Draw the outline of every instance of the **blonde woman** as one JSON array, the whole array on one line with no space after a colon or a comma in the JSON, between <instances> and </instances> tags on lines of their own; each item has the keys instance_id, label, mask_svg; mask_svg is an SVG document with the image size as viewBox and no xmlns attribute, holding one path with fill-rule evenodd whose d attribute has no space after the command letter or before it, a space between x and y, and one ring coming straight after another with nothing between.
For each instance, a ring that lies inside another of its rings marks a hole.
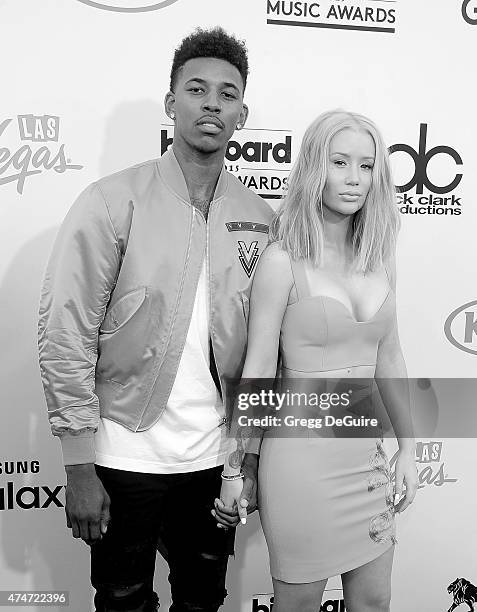
<instances>
[{"instance_id":1,"label":"blonde woman","mask_svg":"<svg viewBox=\"0 0 477 612\"><path fill-rule=\"evenodd\" d=\"M289 188L271 228L271 243L262 255L254 279L251 296L247 354L243 374L244 379L275 378L278 352L282 355L281 376L290 379L311 378L376 380L399 443L394 489L385 453L380 438L342 439L314 433L285 439L266 432L261 445L258 480L260 515L269 550L275 597L274 612L316 612L329 577L341 574L347 612L384 612L389 610L391 573L395 541L394 516L411 504L418 486L408 400L405 388L406 369L400 345L396 320L394 254L399 222L386 146L374 122L358 114L333 110L318 117L305 132L299 156L290 177ZM246 505L240 491L240 480L224 480L215 512L220 524L230 524L232 509ZM231 453L223 472L231 479L236 469L240 447Z\"/></svg>"}]
</instances>

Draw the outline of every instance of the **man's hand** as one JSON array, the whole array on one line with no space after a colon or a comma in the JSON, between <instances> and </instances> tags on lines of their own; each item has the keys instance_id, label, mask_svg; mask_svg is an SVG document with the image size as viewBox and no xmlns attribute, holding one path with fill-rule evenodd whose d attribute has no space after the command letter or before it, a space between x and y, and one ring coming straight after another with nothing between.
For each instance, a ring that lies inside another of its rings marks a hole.
<instances>
[{"instance_id":1,"label":"man's hand","mask_svg":"<svg viewBox=\"0 0 477 612\"><path fill-rule=\"evenodd\" d=\"M218 526L227 527L233 527L237 525L240 520L245 525L247 515L255 511L257 507L257 487L258 455L247 453L244 458L242 466L242 470L244 474L244 480L228 481L223 481L221 491L221 499L215 499L215 509L211 512L218 522Z\"/></svg>"},{"instance_id":2,"label":"man's hand","mask_svg":"<svg viewBox=\"0 0 477 612\"><path fill-rule=\"evenodd\" d=\"M96 473L94 463L87 464L66 466L67 479L66 494L66 505L65 509L67 521L67 527L71 529L73 537L83 539L86 544L91 545L99 541L106 532L110 517L110 498L103 485Z\"/></svg>"},{"instance_id":3,"label":"man's hand","mask_svg":"<svg viewBox=\"0 0 477 612\"><path fill-rule=\"evenodd\" d=\"M217 521L217 527L224 528L234 527L238 524L240 517L237 508L238 501L239 501L243 486L243 479L239 479L230 481L223 480L220 493L220 499L215 499L214 504L214 508L211 512L214 517Z\"/></svg>"}]
</instances>

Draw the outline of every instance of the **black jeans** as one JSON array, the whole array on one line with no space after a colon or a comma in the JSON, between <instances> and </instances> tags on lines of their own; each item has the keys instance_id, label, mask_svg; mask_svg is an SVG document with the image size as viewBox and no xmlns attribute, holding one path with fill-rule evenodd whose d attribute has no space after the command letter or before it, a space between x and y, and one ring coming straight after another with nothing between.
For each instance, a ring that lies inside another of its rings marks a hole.
<instances>
[{"instance_id":1,"label":"black jeans","mask_svg":"<svg viewBox=\"0 0 477 612\"><path fill-rule=\"evenodd\" d=\"M169 564L172 601L170 612L217 612L226 597L225 580L228 556L233 553L235 530L218 529L211 513L214 500L220 493L220 474L222 467L181 474L148 474L118 470L96 466L96 471L111 499L111 520L106 534L101 541L91 547L91 582L96 591L95 602L96 612L114 612L118 611L139 612L158 610L158 599L152 588L157 549Z\"/></svg>"}]
</instances>

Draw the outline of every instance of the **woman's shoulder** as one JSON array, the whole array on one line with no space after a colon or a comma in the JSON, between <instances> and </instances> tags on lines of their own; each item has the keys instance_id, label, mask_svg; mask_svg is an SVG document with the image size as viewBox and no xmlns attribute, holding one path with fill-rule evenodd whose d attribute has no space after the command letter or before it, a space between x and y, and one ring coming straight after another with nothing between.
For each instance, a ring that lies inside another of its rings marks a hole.
<instances>
[{"instance_id":1,"label":"woman's shoulder","mask_svg":"<svg viewBox=\"0 0 477 612\"><path fill-rule=\"evenodd\" d=\"M281 241L275 241L268 244L263 253L264 255L267 254L267 257L270 257L278 261L289 261L289 256L287 251L283 247Z\"/></svg>"},{"instance_id":2,"label":"woman's shoulder","mask_svg":"<svg viewBox=\"0 0 477 612\"><path fill-rule=\"evenodd\" d=\"M260 258L257 273L269 276L277 281L281 279L285 281L292 279L292 273L290 259L288 252L283 248L280 242L276 241L269 244L264 250Z\"/></svg>"}]
</instances>

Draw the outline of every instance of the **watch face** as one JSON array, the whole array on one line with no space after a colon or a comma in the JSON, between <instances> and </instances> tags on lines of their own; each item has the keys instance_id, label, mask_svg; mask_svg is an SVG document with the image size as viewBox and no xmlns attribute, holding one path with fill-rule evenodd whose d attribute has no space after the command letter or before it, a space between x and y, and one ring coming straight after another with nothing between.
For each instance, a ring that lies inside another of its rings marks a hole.
<instances>
[{"instance_id":1,"label":"watch face","mask_svg":"<svg viewBox=\"0 0 477 612\"><path fill-rule=\"evenodd\" d=\"M85 4L100 9L119 12L143 12L157 10L168 6L178 1L179 0L164 0L160 1L154 0L77 0Z\"/></svg>"}]
</instances>

